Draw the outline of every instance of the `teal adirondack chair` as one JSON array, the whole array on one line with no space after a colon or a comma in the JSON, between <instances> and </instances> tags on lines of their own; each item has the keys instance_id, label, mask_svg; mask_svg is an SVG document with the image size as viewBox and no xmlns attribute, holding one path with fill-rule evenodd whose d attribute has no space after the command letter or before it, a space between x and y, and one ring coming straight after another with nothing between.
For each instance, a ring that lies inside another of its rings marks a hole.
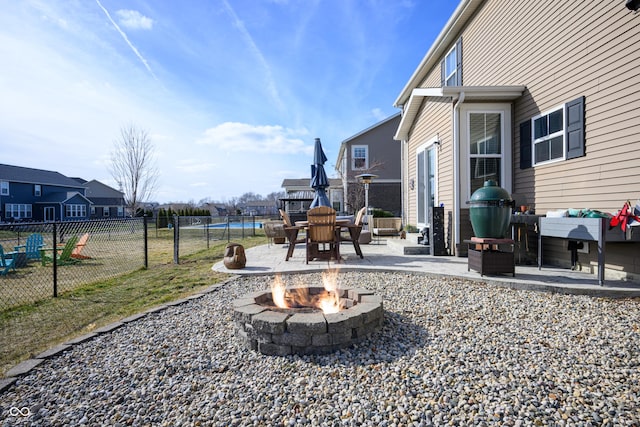
<instances>
[{"instance_id":1,"label":"teal adirondack chair","mask_svg":"<svg viewBox=\"0 0 640 427\"><path fill-rule=\"evenodd\" d=\"M40 252L42 259L42 265L46 265L47 262L53 262L53 256L56 256L56 264L61 265L74 264L80 262L80 260L71 257L73 249L74 249L79 239L78 236L73 236L68 239L66 243L62 249L54 250L51 248L41 248ZM47 252L52 252L52 255L47 254Z\"/></svg>"},{"instance_id":2,"label":"teal adirondack chair","mask_svg":"<svg viewBox=\"0 0 640 427\"><path fill-rule=\"evenodd\" d=\"M38 233L33 233L27 237L25 245L14 246L14 250L17 251L24 248L25 250L27 259L33 259L38 260L41 256L40 250L44 245L44 243L42 235Z\"/></svg>"},{"instance_id":3,"label":"teal adirondack chair","mask_svg":"<svg viewBox=\"0 0 640 427\"><path fill-rule=\"evenodd\" d=\"M10 269L16 270L14 264L15 260L13 258L9 258L5 257L4 250L2 246L0 244L0 276L4 276L7 275Z\"/></svg>"}]
</instances>

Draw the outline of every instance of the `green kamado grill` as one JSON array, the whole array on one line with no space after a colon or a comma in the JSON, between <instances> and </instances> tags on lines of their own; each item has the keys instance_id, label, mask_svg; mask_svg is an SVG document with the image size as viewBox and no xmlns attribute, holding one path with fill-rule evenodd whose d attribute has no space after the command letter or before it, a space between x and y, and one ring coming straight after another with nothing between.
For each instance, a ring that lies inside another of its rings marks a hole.
<instances>
[{"instance_id":1,"label":"green kamado grill","mask_svg":"<svg viewBox=\"0 0 640 427\"><path fill-rule=\"evenodd\" d=\"M473 193L469 202L470 206L470 218L475 236L481 238L502 238L506 237L509 230L510 220L514 203L509 193L492 180L484 181L484 185Z\"/></svg>"}]
</instances>

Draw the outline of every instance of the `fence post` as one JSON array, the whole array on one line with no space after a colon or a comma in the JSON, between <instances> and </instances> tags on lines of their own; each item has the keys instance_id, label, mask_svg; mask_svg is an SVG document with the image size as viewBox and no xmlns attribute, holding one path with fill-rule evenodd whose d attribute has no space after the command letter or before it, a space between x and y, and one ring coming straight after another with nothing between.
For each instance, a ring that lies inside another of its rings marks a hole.
<instances>
[{"instance_id":1,"label":"fence post","mask_svg":"<svg viewBox=\"0 0 640 427\"><path fill-rule=\"evenodd\" d=\"M144 242L144 268L148 270L148 218L146 214L143 217Z\"/></svg>"},{"instance_id":2,"label":"fence post","mask_svg":"<svg viewBox=\"0 0 640 427\"><path fill-rule=\"evenodd\" d=\"M231 238L230 220L230 216L228 214L227 216L227 221L226 225L227 237L228 242L230 242Z\"/></svg>"},{"instance_id":3,"label":"fence post","mask_svg":"<svg viewBox=\"0 0 640 427\"><path fill-rule=\"evenodd\" d=\"M174 228L173 226L174 232L174 264L179 264L179 216L174 214L173 218L174 220Z\"/></svg>"},{"instance_id":4,"label":"fence post","mask_svg":"<svg viewBox=\"0 0 640 427\"><path fill-rule=\"evenodd\" d=\"M53 234L52 243L53 249L52 253L53 265L53 296L55 299L58 295L57 288L57 249L56 251L57 245L57 224L55 221L53 224Z\"/></svg>"},{"instance_id":5,"label":"fence post","mask_svg":"<svg viewBox=\"0 0 640 427\"><path fill-rule=\"evenodd\" d=\"M206 222L206 235L207 249L211 248L210 247L210 231L211 217L207 217Z\"/></svg>"}]
</instances>

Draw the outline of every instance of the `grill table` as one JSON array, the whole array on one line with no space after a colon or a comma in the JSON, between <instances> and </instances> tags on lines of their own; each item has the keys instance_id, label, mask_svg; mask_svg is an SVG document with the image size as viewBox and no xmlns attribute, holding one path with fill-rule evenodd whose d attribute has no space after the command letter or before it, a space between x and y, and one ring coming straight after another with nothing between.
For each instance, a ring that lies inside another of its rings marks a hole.
<instances>
[{"instance_id":1,"label":"grill table","mask_svg":"<svg viewBox=\"0 0 640 427\"><path fill-rule=\"evenodd\" d=\"M471 239L463 241L468 244L468 272L472 269L479 272L482 276L486 274L500 274L511 273L515 278L515 266L514 251L515 241L511 239L481 238L473 237Z\"/></svg>"}]
</instances>

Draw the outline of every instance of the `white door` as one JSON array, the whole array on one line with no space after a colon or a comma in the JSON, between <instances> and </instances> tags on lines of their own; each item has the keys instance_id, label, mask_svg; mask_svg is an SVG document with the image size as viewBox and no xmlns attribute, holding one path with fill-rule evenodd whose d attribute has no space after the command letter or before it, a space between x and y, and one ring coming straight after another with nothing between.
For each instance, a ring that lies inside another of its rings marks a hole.
<instances>
[{"instance_id":1,"label":"white door","mask_svg":"<svg viewBox=\"0 0 640 427\"><path fill-rule=\"evenodd\" d=\"M431 221L430 215L436 202L437 152L436 137L434 139L422 146L417 151L417 185L416 190L417 226L419 229L429 226Z\"/></svg>"}]
</instances>

